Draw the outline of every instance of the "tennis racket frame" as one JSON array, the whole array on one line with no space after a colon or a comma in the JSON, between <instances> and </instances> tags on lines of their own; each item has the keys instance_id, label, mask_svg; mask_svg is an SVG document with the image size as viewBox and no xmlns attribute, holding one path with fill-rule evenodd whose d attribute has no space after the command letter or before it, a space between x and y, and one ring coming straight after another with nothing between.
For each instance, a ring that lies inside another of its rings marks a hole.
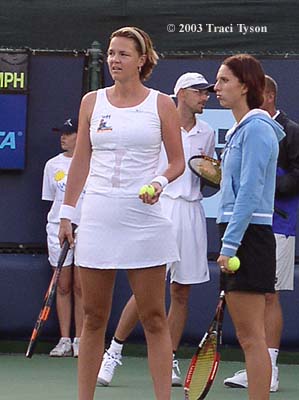
<instances>
[{"instance_id":1,"label":"tennis racket frame","mask_svg":"<svg viewBox=\"0 0 299 400\"><path fill-rule=\"evenodd\" d=\"M220 354L219 350L222 343L222 326L224 314L225 304L225 295L224 291L221 291L219 297L218 303L217 305L215 314L210 324L208 329L205 333L199 344L195 354L192 358L186 375L184 386L185 400L203 400L207 395L215 379L218 369L220 361ZM196 370L196 368L200 352L203 351L204 347L211 335L216 335L216 347L212 366L206 383L205 384L204 388L196 397L191 399L189 395L190 387L192 383L192 379Z\"/></svg>"},{"instance_id":2,"label":"tennis racket frame","mask_svg":"<svg viewBox=\"0 0 299 400\"><path fill-rule=\"evenodd\" d=\"M31 358L34 353L36 346L38 337L39 337L45 323L48 319L55 296L56 292L61 271L67 255L68 251L70 247L68 240L65 240L62 246L57 264L57 266L54 271L51 280L44 298L42 306L36 322L32 332L30 340L27 348L26 355L27 358ZM76 227L73 223L73 233Z\"/></svg>"}]
</instances>

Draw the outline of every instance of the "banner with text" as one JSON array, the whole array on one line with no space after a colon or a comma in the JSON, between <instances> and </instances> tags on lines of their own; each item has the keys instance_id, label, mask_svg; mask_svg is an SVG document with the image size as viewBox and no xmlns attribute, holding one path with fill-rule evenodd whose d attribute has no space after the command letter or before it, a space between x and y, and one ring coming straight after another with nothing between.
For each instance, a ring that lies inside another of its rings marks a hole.
<instances>
[{"instance_id":1,"label":"banner with text","mask_svg":"<svg viewBox=\"0 0 299 400\"><path fill-rule=\"evenodd\" d=\"M0 92L22 92L27 91L28 85L28 63L29 57L27 52L0 52Z\"/></svg>"},{"instance_id":2,"label":"banner with text","mask_svg":"<svg viewBox=\"0 0 299 400\"><path fill-rule=\"evenodd\" d=\"M25 165L25 147L27 106L27 95L17 94L0 94L0 116L1 114L0 123L0 169L24 169Z\"/></svg>"}]
</instances>

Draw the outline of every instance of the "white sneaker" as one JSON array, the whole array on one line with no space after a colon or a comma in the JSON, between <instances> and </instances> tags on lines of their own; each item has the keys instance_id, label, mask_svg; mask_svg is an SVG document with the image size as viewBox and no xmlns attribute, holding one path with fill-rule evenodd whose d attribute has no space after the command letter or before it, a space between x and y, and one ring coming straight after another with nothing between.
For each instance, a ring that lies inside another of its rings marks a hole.
<instances>
[{"instance_id":1,"label":"white sneaker","mask_svg":"<svg viewBox=\"0 0 299 400\"><path fill-rule=\"evenodd\" d=\"M274 367L272 367L272 374L271 381L270 392L277 392L279 388L279 386L278 367L276 366Z\"/></svg>"},{"instance_id":2,"label":"white sneaker","mask_svg":"<svg viewBox=\"0 0 299 400\"><path fill-rule=\"evenodd\" d=\"M179 363L177 359L174 358L173 360L172 373L172 386L174 387L178 387L182 386L181 376L181 372L179 367Z\"/></svg>"},{"instance_id":3,"label":"white sneaker","mask_svg":"<svg viewBox=\"0 0 299 400\"><path fill-rule=\"evenodd\" d=\"M246 370L240 370L235 373L233 377L227 378L224 381L224 385L228 387L235 388L247 388L248 386L247 374ZM270 391L270 392L274 392L278 391L279 384L278 375L278 367L273 367L272 372Z\"/></svg>"},{"instance_id":4,"label":"white sneaker","mask_svg":"<svg viewBox=\"0 0 299 400\"><path fill-rule=\"evenodd\" d=\"M119 353L117 353L106 350L105 354L104 354L100 370L98 374L97 381L97 385L99 385L108 386L110 383L113 377L117 365L122 365L121 358L122 360L122 355Z\"/></svg>"},{"instance_id":5,"label":"white sneaker","mask_svg":"<svg viewBox=\"0 0 299 400\"><path fill-rule=\"evenodd\" d=\"M79 349L80 339L79 337L75 337L72 344L73 353L73 357L77 358L79 353Z\"/></svg>"},{"instance_id":6,"label":"white sneaker","mask_svg":"<svg viewBox=\"0 0 299 400\"><path fill-rule=\"evenodd\" d=\"M51 351L49 355L52 357L63 357L72 356L73 352L72 351L72 346L71 339L69 338L60 338L59 342L58 343Z\"/></svg>"}]
</instances>

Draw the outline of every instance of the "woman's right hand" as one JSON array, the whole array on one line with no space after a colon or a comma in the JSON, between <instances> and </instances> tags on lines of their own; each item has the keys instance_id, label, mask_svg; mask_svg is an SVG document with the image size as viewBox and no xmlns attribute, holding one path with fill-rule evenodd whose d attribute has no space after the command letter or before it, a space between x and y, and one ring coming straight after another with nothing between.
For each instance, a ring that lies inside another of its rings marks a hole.
<instances>
[{"instance_id":1,"label":"woman's right hand","mask_svg":"<svg viewBox=\"0 0 299 400\"><path fill-rule=\"evenodd\" d=\"M141 195L139 195L139 197L145 204L149 204L152 205L158 202L159 200L159 198L163 190L161 185L160 184L156 182L152 182L150 185L154 187L155 192L154 196L151 196L147 193L145 193Z\"/></svg>"},{"instance_id":2,"label":"woman's right hand","mask_svg":"<svg viewBox=\"0 0 299 400\"><path fill-rule=\"evenodd\" d=\"M70 220L65 218L62 218L60 221L59 234L58 234L60 245L61 247L66 239L69 243L71 248L74 247L74 239L72 225Z\"/></svg>"}]
</instances>

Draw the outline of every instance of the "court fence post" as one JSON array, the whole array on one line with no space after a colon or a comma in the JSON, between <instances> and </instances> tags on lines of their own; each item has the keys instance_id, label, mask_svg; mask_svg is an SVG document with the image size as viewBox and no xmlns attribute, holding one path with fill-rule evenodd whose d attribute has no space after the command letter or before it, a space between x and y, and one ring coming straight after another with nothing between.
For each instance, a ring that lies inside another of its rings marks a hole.
<instances>
[{"instance_id":1,"label":"court fence post","mask_svg":"<svg viewBox=\"0 0 299 400\"><path fill-rule=\"evenodd\" d=\"M88 52L90 56L89 65L89 89L92 90L96 90L102 87L103 79L103 73L102 69L103 61L103 54L101 48L101 44L97 41L93 41L89 50L88 48Z\"/></svg>"}]
</instances>

